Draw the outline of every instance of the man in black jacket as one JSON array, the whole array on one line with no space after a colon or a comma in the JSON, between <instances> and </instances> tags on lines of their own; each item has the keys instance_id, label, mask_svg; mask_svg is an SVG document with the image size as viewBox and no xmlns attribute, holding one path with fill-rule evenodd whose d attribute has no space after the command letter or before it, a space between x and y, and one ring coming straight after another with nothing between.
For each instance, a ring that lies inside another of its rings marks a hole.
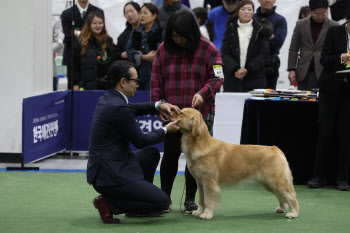
<instances>
[{"instance_id":1,"label":"man in black jacket","mask_svg":"<svg viewBox=\"0 0 350 233\"><path fill-rule=\"evenodd\" d=\"M109 80L110 90L100 99L96 106L90 133L89 152L89 158L87 168L87 180L101 195L93 200L93 204L99 211L102 221L106 223L119 223L119 219L114 219L112 214L126 213L126 216L154 216L169 208L170 200L167 194L152 184L155 171L157 167L160 157L159 151L155 148L149 146L163 141L166 133L172 133L178 131L177 121L170 123L166 126L144 135L134 117L149 114L155 115L160 111L170 115L172 110L181 113L178 107L162 101L143 103L129 103L128 98L134 96L138 85L137 71L130 62L121 60L113 63L109 69L107 75ZM136 147L142 149L134 153L130 147L130 142Z\"/></svg>"},{"instance_id":2,"label":"man in black jacket","mask_svg":"<svg viewBox=\"0 0 350 233\"><path fill-rule=\"evenodd\" d=\"M78 4L71 7L62 12L61 16L62 28L65 36L64 41L64 46L63 59L62 64L67 66L68 89L72 89L71 83L71 79L72 79L71 75L72 59L72 48L74 41L79 35L81 30L84 25L87 15L91 12L95 11L99 11L103 16L105 12L99 8L90 4L88 0L78 0ZM72 29L72 22L74 19L75 25ZM74 37L72 37L72 30L74 30ZM72 20L72 13L74 10L74 16Z\"/></svg>"}]
</instances>

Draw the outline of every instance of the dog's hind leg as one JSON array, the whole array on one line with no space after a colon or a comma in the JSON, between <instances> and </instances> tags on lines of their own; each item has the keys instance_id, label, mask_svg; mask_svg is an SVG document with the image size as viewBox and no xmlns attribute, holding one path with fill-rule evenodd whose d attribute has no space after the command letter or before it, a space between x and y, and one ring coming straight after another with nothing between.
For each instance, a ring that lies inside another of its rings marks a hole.
<instances>
[{"instance_id":1,"label":"dog's hind leg","mask_svg":"<svg viewBox=\"0 0 350 233\"><path fill-rule=\"evenodd\" d=\"M275 190L276 189L272 187L272 185L265 183L261 182L261 185L268 191L274 194L277 198L279 202L279 206L276 209L276 213L284 213L288 208L287 200L280 195L278 191L277 193Z\"/></svg>"},{"instance_id":2,"label":"dog's hind leg","mask_svg":"<svg viewBox=\"0 0 350 233\"><path fill-rule=\"evenodd\" d=\"M205 208L204 195L203 185L198 183L197 181L198 190L199 204L199 205L197 210L192 212L192 215L196 216L200 216L204 211Z\"/></svg>"},{"instance_id":3,"label":"dog's hind leg","mask_svg":"<svg viewBox=\"0 0 350 233\"><path fill-rule=\"evenodd\" d=\"M215 208L219 203L221 190L217 182L213 179L207 179L203 181L204 201L205 210L204 211L199 217L203 219L211 219L213 216L213 212Z\"/></svg>"},{"instance_id":4,"label":"dog's hind leg","mask_svg":"<svg viewBox=\"0 0 350 233\"><path fill-rule=\"evenodd\" d=\"M296 195L293 184L290 184L289 188L285 195L286 196L289 207L289 211L286 215L287 218L294 218L298 217L299 210L299 206L298 202L296 198Z\"/></svg>"},{"instance_id":5,"label":"dog's hind leg","mask_svg":"<svg viewBox=\"0 0 350 233\"><path fill-rule=\"evenodd\" d=\"M287 209L289 205L289 211L286 215L287 218L295 218L298 216L299 208L298 202L296 199L296 194L294 190L294 187L291 180L287 179L287 181L283 182L283 185L280 181L276 181L274 184L266 185L268 187L263 186L268 190L275 194L275 195L278 199L280 204L280 206L276 208L276 212L279 213L284 213Z\"/></svg>"}]
</instances>

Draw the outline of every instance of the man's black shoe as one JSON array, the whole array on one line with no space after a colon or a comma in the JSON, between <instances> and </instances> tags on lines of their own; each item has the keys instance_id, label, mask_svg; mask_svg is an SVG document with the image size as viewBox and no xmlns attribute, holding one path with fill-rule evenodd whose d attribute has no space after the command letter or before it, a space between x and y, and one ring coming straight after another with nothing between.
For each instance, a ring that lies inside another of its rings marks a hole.
<instances>
[{"instance_id":1,"label":"man's black shoe","mask_svg":"<svg viewBox=\"0 0 350 233\"><path fill-rule=\"evenodd\" d=\"M347 181L337 181L337 186L338 190L343 191L349 191L350 189L349 185L348 185Z\"/></svg>"},{"instance_id":2,"label":"man's black shoe","mask_svg":"<svg viewBox=\"0 0 350 233\"><path fill-rule=\"evenodd\" d=\"M191 214L194 211L198 209L198 207L195 203L194 200L186 200L184 203L185 210L187 214Z\"/></svg>"},{"instance_id":3,"label":"man's black shoe","mask_svg":"<svg viewBox=\"0 0 350 233\"><path fill-rule=\"evenodd\" d=\"M325 186L327 184L325 179L318 177L314 177L307 183L307 187L308 186L311 188L319 188Z\"/></svg>"}]
</instances>

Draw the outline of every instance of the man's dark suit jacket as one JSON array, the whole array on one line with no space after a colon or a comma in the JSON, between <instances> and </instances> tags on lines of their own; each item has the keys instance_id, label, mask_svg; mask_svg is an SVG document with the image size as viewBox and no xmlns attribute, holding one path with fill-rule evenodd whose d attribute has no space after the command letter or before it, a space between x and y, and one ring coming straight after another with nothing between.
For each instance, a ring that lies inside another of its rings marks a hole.
<instances>
[{"instance_id":1,"label":"man's dark suit jacket","mask_svg":"<svg viewBox=\"0 0 350 233\"><path fill-rule=\"evenodd\" d=\"M134 117L149 114L156 115L155 102L147 103L127 103L125 99L119 91L114 89L108 91L105 95L100 98L96 106L90 133L89 152L89 157L87 167L87 182L96 186L111 186L129 183L136 180L144 179L142 170L139 164L136 160L128 142L130 142L139 149L164 141L165 132L162 128L146 134L143 133Z\"/></svg>"},{"instance_id":2,"label":"man's dark suit jacket","mask_svg":"<svg viewBox=\"0 0 350 233\"><path fill-rule=\"evenodd\" d=\"M75 4L74 6L69 8L62 12L61 17L62 27L65 37L63 43L64 41L65 47L64 45L63 60L63 65L66 65L71 66L72 48L72 42L74 42L72 39L72 12L74 8L74 17L75 25L73 29L73 30L76 29L80 30L83 28L86 18L89 13L94 11L98 11L103 15L104 15L104 11L99 8L89 3L89 5L85 14L83 18L81 18L81 15L77 6Z\"/></svg>"},{"instance_id":3,"label":"man's dark suit jacket","mask_svg":"<svg viewBox=\"0 0 350 233\"><path fill-rule=\"evenodd\" d=\"M345 65L341 63L341 54L347 53L347 32L345 28L345 24L338 26L334 26L329 28L325 38L321 55L321 65L324 66L324 69L321 76L319 80L319 86L320 90L322 90L333 93L337 93L338 89L344 81L344 78L348 78L350 82L350 77L349 73L345 74L340 74L334 73L341 70L345 70Z\"/></svg>"}]
</instances>

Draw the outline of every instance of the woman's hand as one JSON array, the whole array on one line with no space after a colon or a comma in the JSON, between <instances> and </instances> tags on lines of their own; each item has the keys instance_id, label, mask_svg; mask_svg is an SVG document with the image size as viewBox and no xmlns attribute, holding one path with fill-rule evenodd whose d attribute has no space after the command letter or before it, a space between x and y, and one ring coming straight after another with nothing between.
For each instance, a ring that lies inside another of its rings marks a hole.
<instances>
[{"instance_id":1,"label":"woman's hand","mask_svg":"<svg viewBox=\"0 0 350 233\"><path fill-rule=\"evenodd\" d=\"M204 101L203 100L202 96L198 94L196 94L193 96L192 103L192 108L194 108L202 105Z\"/></svg>"},{"instance_id":2,"label":"woman's hand","mask_svg":"<svg viewBox=\"0 0 350 233\"><path fill-rule=\"evenodd\" d=\"M147 60L151 62L153 62L156 52L157 51L152 50L146 55L147 57L146 61Z\"/></svg>"},{"instance_id":3,"label":"woman's hand","mask_svg":"<svg viewBox=\"0 0 350 233\"><path fill-rule=\"evenodd\" d=\"M235 73L235 77L239 79L243 79L246 75L247 74L247 70L243 68L241 68L236 72Z\"/></svg>"}]
</instances>

